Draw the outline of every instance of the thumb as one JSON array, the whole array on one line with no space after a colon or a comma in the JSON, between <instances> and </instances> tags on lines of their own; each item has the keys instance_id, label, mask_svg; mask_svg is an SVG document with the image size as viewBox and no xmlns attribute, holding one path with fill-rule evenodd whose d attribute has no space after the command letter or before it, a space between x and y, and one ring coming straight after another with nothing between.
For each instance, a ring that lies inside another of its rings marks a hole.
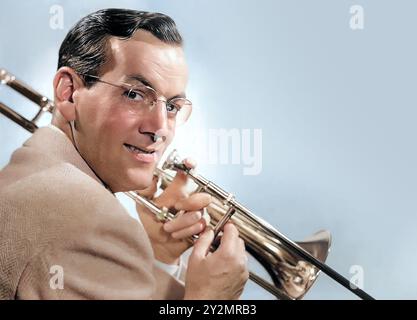
<instances>
[{"instance_id":1,"label":"thumb","mask_svg":"<svg viewBox=\"0 0 417 320\"><path fill-rule=\"evenodd\" d=\"M212 229L207 229L205 232L200 235L198 240L195 242L191 256L196 258L199 259L203 259L207 254L210 248L212 242L214 238L214 233Z\"/></svg>"},{"instance_id":2,"label":"thumb","mask_svg":"<svg viewBox=\"0 0 417 320\"><path fill-rule=\"evenodd\" d=\"M177 171L173 181L172 182L173 185L183 186L186 185L186 184L188 180L187 174L181 171ZM189 158L185 158L182 162L188 169L195 169L196 165L196 161L192 158L188 157Z\"/></svg>"},{"instance_id":3,"label":"thumb","mask_svg":"<svg viewBox=\"0 0 417 320\"><path fill-rule=\"evenodd\" d=\"M174 206L175 204L179 199L186 198L188 195L186 186L189 179L186 173L181 171L177 171L173 180L161 194L157 198L156 196L155 202L159 203L170 204L167 206ZM190 169L194 169L196 166L196 162L191 158L187 158L183 160L183 164ZM174 203L172 203L173 199L175 201Z\"/></svg>"}]
</instances>

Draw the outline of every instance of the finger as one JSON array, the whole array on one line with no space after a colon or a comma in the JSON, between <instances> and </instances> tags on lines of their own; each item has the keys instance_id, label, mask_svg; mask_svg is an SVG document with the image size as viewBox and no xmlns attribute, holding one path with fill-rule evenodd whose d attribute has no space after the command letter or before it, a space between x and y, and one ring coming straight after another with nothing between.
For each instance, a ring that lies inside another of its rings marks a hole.
<instances>
[{"instance_id":1,"label":"finger","mask_svg":"<svg viewBox=\"0 0 417 320\"><path fill-rule=\"evenodd\" d=\"M244 260L245 260L245 264L246 262L247 264L248 258L246 250L245 243L243 239L239 238L239 247L241 252L242 252Z\"/></svg>"},{"instance_id":2,"label":"finger","mask_svg":"<svg viewBox=\"0 0 417 320\"><path fill-rule=\"evenodd\" d=\"M180 170L178 170L175 175L174 179L172 181L169 185L160 196L154 200L158 203L162 203L169 202L169 199L177 198L185 198L188 196L186 188L187 183L189 179L186 173ZM190 158L186 158L183 162L187 168L192 169L194 168L196 164L194 160Z\"/></svg>"},{"instance_id":3,"label":"finger","mask_svg":"<svg viewBox=\"0 0 417 320\"><path fill-rule=\"evenodd\" d=\"M183 159L183 163L187 168L191 169L195 169L195 168L197 164L195 160L196 159L194 159L190 157Z\"/></svg>"},{"instance_id":4,"label":"finger","mask_svg":"<svg viewBox=\"0 0 417 320\"><path fill-rule=\"evenodd\" d=\"M179 170L176 175L173 181L173 183L176 182L176 177L179 182L177 183L186 183L187 181L187 175L183 171ZM186 158L181 162L189 169L194 169L196 166L196 161L193 159L189 157L187 158Z\"/></svg>"},{"instance_id":5,"label":"finger","mask_svg":"<svg viewBox=\"0 0 417 320\"><path fill-rule=\"evenodd\" d=\"M178 217L177 216L172 220L166 223L165 223L163 227L166 232L175 232L193 225L197 223L202 217L202 215L201 211L194 211L190 212L187 212L184 214Z\"/></svg>"},{"instance_id":6,"label":"finger","mask_svg":"<svg viewBox=\"0 0 417 320\"><path fill-rule=\"evenodd\" d=\"M182 217L185 213L185 210L182 210L178 211L175 215L175 219Z\"/></svg>"},{"instance_id":7,"label":"finger","mask_svg":"<svg viewBox=\"0 0 417 320\"><path fill-rule=\"evenodd\" d=\"M209 226L211 221L211 217L208 213L207 209L204 210L203 208L203 214L202 219L204 219L206 227L207 226Z\"/></svg>"},{"instance_id":8,"label":"finger","mask_svg":"<svg viewBox=\"0 0 417 320\"><path fill-rule=\"evenodd\" d=\"M239 248L243 251L245 249L245 245L243 239L239 237L238 241L239 243Z\"/></svg>"},{"instance_id":9,"label":"finger","mask_svg":"<svg viewBox=\"0 0 417 320\"><path fill-rule=\"evenodd\" d=\"M223 232L223 234L221 238L221 242L219 248L219 252L223 252L228 254L236 252L236 248L240 248L239 239L239 233L236 227L231 223L227 223L224 227Z\"/></svg>"},{"instance_id":10,"label":"finger","mask_svg":"<svg viewBox=\"0 0 417 320\"><path fill-rule=\"evenodd\" d=\"M140 190L135 191L140 195L141 195L149 199L152 199L157 190L158 178L156 175L154 175L151 183L147 188Z\"/></svg>"},{"instance_id":11,"label":"finger","mask_svg":"<svg viewBox=\"0 0 417 320\"><path fill-rule=\"evenodd\" d=\"M202 218L200 221L190 226L179 231L177 231L171 234L171 236L175 239L185 239L192 236L192 235L196 235L200 233L204 230L205 226L205 222Z\"/></svg>"},{"instance_id":12,"label":"finger","mask_svg":"<svg viewBox=\"0 0 417 320\"><path fill-rule=\"evenodd\" d=\"M201 192L197 193L195 193L186 198L179 200L175 205L175 209L180 210L193 211L200 210L205 207L206 207L211 203L212 197L212 196L207 193Z\"/></svg>"},{"instance_id":13,"label":"finger","mask_svg":"<svg viewBox=\"0 0 417 320\"><path fill-rule=\"evenodd\" d=\"M192 257L200 259L203 259L207 254L210 249L210 247L214 237L214 234L212 229L207 229L205 232L200 235L199 239L195 242L191 256Z\"/></svg>"}]
</instances>

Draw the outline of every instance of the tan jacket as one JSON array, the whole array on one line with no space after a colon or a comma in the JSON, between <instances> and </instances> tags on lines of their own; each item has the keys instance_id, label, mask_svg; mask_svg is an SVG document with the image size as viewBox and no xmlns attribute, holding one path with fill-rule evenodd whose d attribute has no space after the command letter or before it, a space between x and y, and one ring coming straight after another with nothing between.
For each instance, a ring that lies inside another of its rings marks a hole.
<instances>
[{"instance_id":1,"label":"tan jacket","mask_svg":"<svg viewBox=\"0 0 417 320\"><path fill-rule=\"evenodd\" d=\"M153 252L147 235L141 224L131 217L113 194L106 189L76 151L69 139L60 132L48 126L37 130L33 136L14 152L9 163L0 173L0 299L182 299L184 292L183 285L165 272L154 266Z\"/></svg>"}]
</instances>

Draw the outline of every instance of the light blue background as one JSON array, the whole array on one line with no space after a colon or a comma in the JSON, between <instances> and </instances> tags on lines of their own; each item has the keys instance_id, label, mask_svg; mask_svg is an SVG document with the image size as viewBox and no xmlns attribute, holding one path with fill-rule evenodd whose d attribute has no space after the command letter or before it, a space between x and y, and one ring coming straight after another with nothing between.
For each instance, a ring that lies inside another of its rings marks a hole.
<instances>
[{"instance_id":1,"label":"light blue background","mask_svg":"<svg viewBox=\"0 0 417 320\"><path fill-rule=\"evenodd\" d=\"M363 266L365 290L377 298L417 298L417 254L416 153L415 149L416 125L416 48L415 39L417 4L413 1L358 0L354 1L317 0L257 1L190 1L41 1L3 0L0 4L0 65L52 98L52 80L56 66L58 48L69 28L81 17L100 8L123 7L163 12L173 17L183 35L190 68L189 94L196 106L192 121L181 130L206 132L211 128L263 129L263 170L259 176L242 176L243 165L212 165L202 162L199 168L205 175L236 194L237 198L292 239L301 239L321 228L332 230L333 244L328 263L346 277L350 278L349 268L353 265ZM0 167L5 166L12 152L29 136L23 129L0 116ZM323 275L305 298L351 299L355 297ZM7 88L0 86L0 100L29 116L36 107ZM349 7L355 4L362 5L365 11L365 30L354 31L349 28ZM50 7L54 3L64 7L64 30L54 30L49 27ZM178 147L183 155L193 155L193 145L179 131ZM245 291L244 299L270 298L263 291L250 284Z\"/></svg>"}]
</instances>

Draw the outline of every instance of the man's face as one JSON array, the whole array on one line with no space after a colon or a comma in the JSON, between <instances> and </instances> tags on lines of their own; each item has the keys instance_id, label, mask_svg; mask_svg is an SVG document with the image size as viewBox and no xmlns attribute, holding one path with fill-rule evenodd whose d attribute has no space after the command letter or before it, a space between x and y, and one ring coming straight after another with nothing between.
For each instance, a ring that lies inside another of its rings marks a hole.
<instances>
[{"instance_id":1,"label":"man's face","mask_svg":"<svg viewBox=\"0 0 417 320\"><path fill-rule=\"evenodd\" d=\"M153 172L162 155L172 140L175 132L175 122L167 118L165 104L160 102L152 109L143 108L139 113L137 108L138 104L130 98L125 89L98 82L91 87L79 89L74 97L76 108L76 124L75 137L80 153L100 178L115 192L144 189L149 186L152 180ZM187 80L187 69L183 50L180 46L175 46L164 43L146 31L138 30L130 40L122 40L115 38L110 38L108 42L107 61L101 72L100 79L116 84L126 83L136 85L148 84L157 91L159 99L168 100L173 97L184 96ZM156 149L153 155L145 155L128 147L133 146L148 150ZM167 138L154 142L149 133L156 133Z\"/></svg>"}]
</instances>

